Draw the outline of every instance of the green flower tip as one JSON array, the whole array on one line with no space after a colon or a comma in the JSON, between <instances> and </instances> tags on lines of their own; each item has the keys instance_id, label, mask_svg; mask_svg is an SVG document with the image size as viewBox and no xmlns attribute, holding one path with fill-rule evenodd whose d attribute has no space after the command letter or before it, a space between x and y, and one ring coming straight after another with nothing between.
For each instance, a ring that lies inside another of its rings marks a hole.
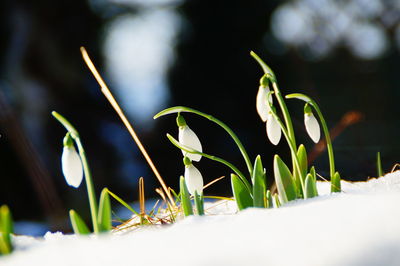
<instances>
[{"instance_id":1,"label":"green flower tip","mask_svg":"<svg viewBox=\"0 0 400 266\"><path fill-rule=\"evenodd\" d=\"M185 166L188 166L192 165L192 162L189 157L185 156L183 159L183 162Z\"/></svg>"},{"instance_id":2,"label":"green flower tip","mask_svg":"<svg viewBox=\"0 0 400 266\"><path fill-rule=\"evenodd\" d=\"M304 107L304 114L311 115L312 113L312 111L311 107L307 102Z\"/></svg>"},{"instance_id":3,"label":"green flower tip","mask_svg":"<svg viewBox=\"0 0 400 266\"><path fill-rule=\"evenodd\" d=\"M71 136L71 133L69 132L67 132L64 138L63 143L64 147L69 147L73 146L73 140Z\"/></svg>"},{"instance_id":4,"label":"green flower tip","mask_svg":"<svg viewBox=\"0 0 400 266\"><path fill-rule=\"evenodd\" d=\"M179 113L178 114L176 120L177 126L180 127L185 127L187 124L183 116Z\"/></svg>"}]
</instances>

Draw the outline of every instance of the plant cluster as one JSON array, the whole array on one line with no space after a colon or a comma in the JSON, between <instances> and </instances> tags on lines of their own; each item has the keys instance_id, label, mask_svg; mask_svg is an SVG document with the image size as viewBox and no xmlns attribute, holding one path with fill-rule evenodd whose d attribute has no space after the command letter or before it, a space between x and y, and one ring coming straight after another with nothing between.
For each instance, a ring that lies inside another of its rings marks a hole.
<instances>
[{"instance_id":1,"label":"plant cluster","mask_svg":"<svg viewBox=\"0 0 400 266\"><path fill-rule=\"evenodd\" d=\"M155 115L154 119L171 114L177 114L176 121L179 131L177 140L171 134L166 134L170 142L182 151L184 169L184 173L180 178L180 191L177 195L174 190L166 186L133 129L95 68L84 48L80 48L85 61L99 83L103 92L123 121L161 184L161 188L156 189L166 204L167 219L157 218L160 208L156 213L155 206L147 216L144 205L144 183L141 177L139 181L140 212L135 211L131 206L105 187L102 191L98 203L86 154L79 134L75 127L64 117L55 111L51 114L64 126L67 131L63 141L63 150L61 160L62 170L67 184L75 188L80 186L84 176L86 184L94 233L109 232L112 228L112 215L110 197L112 197L139 217L139 225L159 223L173 223L179 215L189 216L195 214L204 216L204 183L202 175L196 166L203 157L221 163L226 166L232 171L231 178L232 193L239 211L250 207L267 208L276 208L292 200L312 198L318 196L316 181L318 175L314 166L308 166L307 152L303 144L297 145L291 117L284 99L298 99L304 101L304 123L306 131L314 143L319 142L321 135L321 125L327 147L330 169L331 192L340 192L340 174L336 171L332 144L327 125L319 107L315 101L307 95L296 93L283 96L279 88L275 74L255 53L251 52L252 57L259 63L264 72L261 78L256 98L256 108L261 120L265 125L268 139L274 145L278 145L283 135L290 149L291 161L291 169L278 155L274 155L273 172L277 193L273 193L267 186L267 172L263 165L261 155L256 156L253 163L242 143L233 130L220 120L210 115L188 107L180 106L168 108ZM243 172L236 166L224 159L204 152L201 142L184 118L182 113L191 113L204 118L214 123L226 131L236 144L247 166L247 171ZM3 205L0 209L0 254L9 254L12 250L11 235L13 231L11 214L7 206ZM70 210L69 214L74 233L83 235L91 233L90 229L75 210ZM377 157L378 177L383 174L379 152Z\"/></svg>"},{"instance_id":2,"label":"plant cluster","mask_svg":"<svg viewBox=\"0 0 400 266\"><path fill-rule=\"evenodd\" d=\"M318 143L321 134L319 123L321 123L328 151L330 168L331 192L340 192L340 175L335 169L333 149L327 125L318 105L315 101L306 95L298 93L290 94L284 98L278 86L276 77L272 70L253 52L250 53L262 67L264 74L260 80L260 84L256 99L256 109L262 121L266 123L266 130L268 138L273 145L277 145L283 135L291 151L292 171L277 154L274 158L274 176L278 193L273 195L267 187L266 176L266 170L263 166L261 156L257 156L253 165L246 150L236 134L223 122L212 116L191 108L182 106L171 107L160 112L153 117L156 119L167 114L177 114L177 121L179 129L179 141L167 134L168 139L186 155L195 158L199 161L202 156L221 163L230 168L233 172L231 176L232 191L239 210L249 207L261 207L265 208L276 207L289 201L301 198L310 198L318 195L316 183L317 175L314 167L309 167L306 150L303 144L297 146L291 118L285 100L297 98L305 102L304 111L304 122L307 133L314 142ZM247 166L247 176L240 171L236 166L221 158L203 153L201 144L196 135L187 125L181 114L185 112L195 114L207 119L223 128L233 139L240 151ZM203 183L200 172L192 164L188 159L185 163L186 170L185 174L186 186L193 187L194 180L198 187ZM181 135L184 131L188 132L184 139ZM189 189L190 194L194 195L194 189ZM314 111L319 119L319 122L314 115ZM279 106L281 115L277 110ZM185 190L181 186L181 192Z\"/></svg>"}]
</instances>

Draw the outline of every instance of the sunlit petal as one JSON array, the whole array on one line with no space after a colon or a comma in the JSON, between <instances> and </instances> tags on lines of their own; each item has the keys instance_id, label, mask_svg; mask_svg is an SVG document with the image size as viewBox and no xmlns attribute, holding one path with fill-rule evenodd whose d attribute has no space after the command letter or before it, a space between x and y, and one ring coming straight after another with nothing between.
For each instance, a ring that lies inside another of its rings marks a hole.
<instances>
[{"instance_id":1,"label":"sunlit petal","mask_svg":"<svg viewBox=\"0 0 400 266\"><path fill-rule=\"evenodd\" d=\"M179 133L178 138L179 142L183 145L191 148L200 152L202 152L202 146L200 141L196 134L187 126L183 126L185 127L179 127ZM183 155L188 157L193 161L200 161L200 160L202 156L197 154L193 154L182 151Z\"/></svg>"},{"instance_id":2,"label":"sunlit petal","mask_svg":"<svg viewBox=\"0 0 400 266\"><path fill-rule=\"evenodd\" d=\"M272 144L277 145L279 142L282 134L281 129L279 124L273 116L274 115L270 114L269 113L267 121L266 126L267 135L269 139Z\"/></svg>"},{"instance_id":3,"label":"sunlit petal","mask_svg":"<svg viewBox=\"0 0 400 266\"><path fill-rule=\"evenodd\" d=\"M263 122L267 121L269 110L270 112L270 108L267 99L268 94L270 91L268 87L266 87L260 86L256 97L256 108L259 115ZM270 94L269 100L272 104L272 97Z\"/></svg>"},{"instance_id":4,"label":"sunlit petal","mask_svg":"<svg viewBox=\"0 0 400 266\"><path fill-rule=\"evenodd\" d=\"M203 190L203 178L201 174L197 168L191 164L187 166L186 165L184 174L186 185L190 194L193 196L196 190L198 194L201 194Z\"/></svg>"},{"instance_id":5,"label":"sunlit petal","mask_svg":"<svg viewBox=\"0 0 400 266\"><path fill-rule=\"evenodd\" d=\"M315 143L318 143L320 138L320 127L318 122L314 115L311 113L309 113L304 115L304 121L307 133Z\"/></svg>"},{"instance_id":6,"label":"sunlit petal","mask_svg":"<svg viewBox=\"0 0 400 266\"><path fill-rule=\"evenodd\" d=\"M61 160L62 162L62 170L67 183L69 185L76 188L81 184L83 177L83 170L82 163L80 157L74 147L75 146L64 146Z\"/></svg>"}]
</instances>

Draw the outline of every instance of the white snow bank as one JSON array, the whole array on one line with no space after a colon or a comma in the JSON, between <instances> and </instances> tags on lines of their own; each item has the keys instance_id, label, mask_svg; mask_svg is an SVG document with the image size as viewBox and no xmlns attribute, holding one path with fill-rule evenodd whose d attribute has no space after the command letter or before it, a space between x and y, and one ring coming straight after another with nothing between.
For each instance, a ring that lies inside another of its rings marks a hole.
<instances>
[{"instance_id":1,"label":"white snow bank","mask_svg":"<svg viewBox=\"0 0 400 266\"><path fill-rule=\"evenodd\" d=\"M191 217L170 226L149 228L121 235L81 237L47 233L43 241L28 237L19 237L15 239L18 250L14 254L0 259L0 265L10 266L43 265L195 265L305 265L309 266L352 265L400 265L400 171L378 179L374 179L363 183L354 183L342 182L343 193L321 196L317 198L292 202L279 209L249 209L234 215L218 215L203 217ZM320 183L320 192L328 190L329 184Z\"/></svg>"}]
</instances>

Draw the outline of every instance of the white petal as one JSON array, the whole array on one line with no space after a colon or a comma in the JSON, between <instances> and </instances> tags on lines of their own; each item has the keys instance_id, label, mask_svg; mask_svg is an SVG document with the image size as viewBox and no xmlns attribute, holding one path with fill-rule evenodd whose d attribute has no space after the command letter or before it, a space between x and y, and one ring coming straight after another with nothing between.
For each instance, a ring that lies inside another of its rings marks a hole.
<instances>
[{"instance_id":1,"label":"white petal","mask_svg":"<svg viewBox=\"0 0 400 266\"><path fill-rule=\"evenodd\" d=\"M65 147L64 146L61 160L62 162L62 170L67 183L67 184L76 188L81 184L83 177L83 172L82 163L80 157L73 146L69 147Z\"/></svg>"},{"instance_id":2,"label":"white petal","mask_svg":"<svg viewBox=\"0 0 400 266\"><path fill-rule=\"evenodd\" d=\"M313 114L305 114L304 117L304 121L307 133L315 143L318 143L320 138L320 128L319 124L317 120Z\"/></svg>"},{"instance_id":3,"label":"white petal","mask_svg":"<svg viewBox=\"0 0 400 266\"><path fill-rule=\"evenodd\" d=\"M260 86L256 97L256 108L259 115L263 122L267 121L268 116L270 109L267 99L268 94L270 91L268 87L266 87ZM272 104L272 97L270 94L269 100Z\"/></svg>"},{"instance_id":4,"label":"white petal","mask_svg":"<svg viewBox=\"0 0 400 266\"><path fill-rule=\"evenodd\" d=\"M184 174L186 185L190 194L193 196L196 190L198 194L201 194L203 190L203 179L201 174L197 168L192 165L190 165L185 167L185 172Z\"/></svg>"},{"instance_id":5,"label":"white petal","mask_svg":"<svg viewBox=\"0 0 400 266\"><path fill-rule=\"evenodd\" d=\"M200 141L196 134L187 126L183 127L179 127L179 134L178 138L179 142L183 145L191 148L200 152L202 152L202 146ZM193 161L200 161L200 160L202 156L197 154L193 154L182 151L183 155L188 157Z\"/></svg>"},{"instance_id":6,"label":"white petal","mask_svg":"<svg viewBox=\"0 0 400 266\"><path fill-rule=\"evenodd\" d=\"M269 113L267 121L266 126L267 135L269 139L272 144L276 145L279 143L281 136L281 129L278 123L271 113L270 115Z\"/></svg>"}]
</instances>

